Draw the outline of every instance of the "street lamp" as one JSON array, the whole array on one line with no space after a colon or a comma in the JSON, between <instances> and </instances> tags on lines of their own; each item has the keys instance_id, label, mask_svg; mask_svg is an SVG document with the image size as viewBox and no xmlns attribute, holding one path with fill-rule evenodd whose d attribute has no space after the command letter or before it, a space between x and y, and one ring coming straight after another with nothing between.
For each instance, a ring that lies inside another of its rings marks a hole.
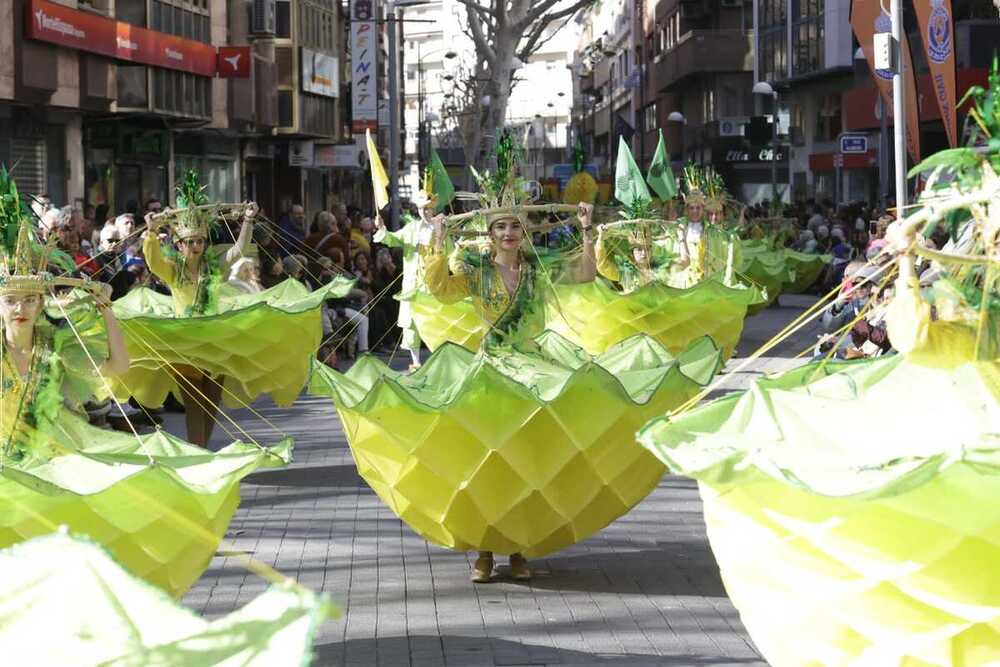
<instances>
[{"instance_id":1,"label":"street lamp","mask_svg":"<svg viewBox=\"0 0 1000 667\"><path fill-rule=\"evenodd\" d=\"M760 81L753 85L752 92L754 94L773 97L772 122L772 201L778 201L777 180L778 126L778 94L771 84L765 81Z\"/></svg>"},{"instance_id":2,"label":"street lamp","mask_svg":"<svg viewBox=\"0 0 1000 667\"><path fill-rule=\"evenodd\" d=\"M680 140L681 156L682 163L684 158L684 141L683 126L687 124L686 117L679 111L676 110L669 113L666 120L670 123L675 123L680 125L678 136Z\"/></svg>"},{"instance_id":3,"label":"street lamp","mask_svg":"<svg viewBox=\"0 0 1000 667\"><path fill-rule=\"evenodd\" d=\"M434 49L426 53L422 52L422 41L417 41L417 73L418 79L417 83L418 91L418 139L417 154L418 170L421 174L430 156L430 138L427 129L427 112L425 112L424 85L424 58L443 52L444 59L452 60L458 56L456 52L445 47ZM444 80L452 80L451 74L443 76Z\"/></svg>"}]
</instances>

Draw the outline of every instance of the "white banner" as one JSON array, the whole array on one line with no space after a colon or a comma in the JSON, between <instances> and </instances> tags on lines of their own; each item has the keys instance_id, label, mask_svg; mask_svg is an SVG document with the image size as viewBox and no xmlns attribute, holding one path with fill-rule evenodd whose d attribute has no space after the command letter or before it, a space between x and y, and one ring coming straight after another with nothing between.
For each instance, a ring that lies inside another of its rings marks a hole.
<instances>
[{"instance_id":1,"label":"white banner","mask_svg":"<svg viewBox=\"0 0 1000 667\"><path fill-rule=\"evenodd\" d=\"M298 167L309 167L313 166L314 154L314 143L310 140L293 140L289 142L289 166Z\"/></svg>"},{"instance_id":2,"label":"white banner","mask_svg":"<svg viewBox=\"0 0 1000 667\"><path fill-rule=\"evenodd\" d=\"M351 0L350 30L352 100L352 133L361 134L367 129L377 130L378 106L376 67L376 56L378 49L378 36L373 8L373 0Z\"/></svg>"},{"instance_id":3,"label":"white banner","mask_svg":"<svg viewBox=\"0 0 1000 667\"><path fill-rule=\"evenodd\" d=\"M313 51L303 47L301 53L302 89L306 92L333 98L339 97L338 59L334 56Z\"/></svg>"}]
</instances>

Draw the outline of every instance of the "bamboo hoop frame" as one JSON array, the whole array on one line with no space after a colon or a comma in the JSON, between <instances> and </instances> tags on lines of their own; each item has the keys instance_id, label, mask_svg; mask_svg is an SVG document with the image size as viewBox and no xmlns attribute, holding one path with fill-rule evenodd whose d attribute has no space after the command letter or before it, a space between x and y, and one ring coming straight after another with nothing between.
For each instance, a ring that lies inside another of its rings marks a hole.
<instances>
[{"instance_id":1,"label":"bamboo hoop frame","mask_svg":"<svg viewBox=\"0 0 1000 667\"><path fill-rule=\"evenodd\" d=\"M169 221L178 217L184 213L192 211L211 211L216 218L242 217L246 211L252 204L251 202L242 202L240 203L214 203L174 209L168 208L151 216L151 220L156 221Z\"/></svg>"}]
</instances>

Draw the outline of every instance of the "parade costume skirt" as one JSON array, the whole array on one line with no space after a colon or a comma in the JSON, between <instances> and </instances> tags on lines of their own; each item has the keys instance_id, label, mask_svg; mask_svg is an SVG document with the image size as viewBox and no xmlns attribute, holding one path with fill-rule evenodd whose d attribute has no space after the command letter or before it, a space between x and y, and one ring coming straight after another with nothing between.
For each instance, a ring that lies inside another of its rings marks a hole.
<instances>
[{"instance_id":1,"label":"parade costume skirt","mask_svg":"<svg viewBox=\"0 0 1000 667\"><path fill-rule=\"evenodd\" d=\"M137 289L114 303L114 311L121 323L131 361L130 371L112 381L114 394L120 401L134 396L143 406L160 407L170 392L180 399L177 374L190 378L192 367L210 376L225 378L223 399L228 408L249 405L258 395L267 394L279 405L290 405L298 396L308 380L310 364L322 340L321 310L325 299L343 297L350 289L353 282L339 278L328 285L313 292L293 278L258 294L232 293L220 296L217 314L196 317L176 316L172 298L144 288Z\"/></svg>"},{"instance_id":2,"label":"parade costume skirt","mask_svg":"<svg viewBox=\"0 0 1000 667\"><path fill-rule=\"evenodd\" d=\"M555 286L554 296L546 303L546 327L585 349L589 354L599 354L635 334L645 334L656 339L672 354L679 354L698 338L708 334L722 350L724 359L731 357L740 337L748 307L763 300L759 290L741 287L731 288L714 279L707 279L687 289L675 289L659 283L651 283L628 294L622 294L602 280L581 284Z\"/></svg>"},{"instance_id":3,"label":"parade costume skirt","mask_svg":"<svg viewBox=\"0 0 1000 667\"><path fill-rule=\"evenodd\" d=\"M307 665L318 626L337 612L325 598L291 585L274 585L239 610L207 622L124 570L104 549L82 538L58 534L38 538L0 552L0 619L0 641L6 662L11 665L73 665L77 667L139 666L230 667L262 667Z\"/></svg>"},{"instance_id":4,"label":"parade costume skirt","mask_svg":"<svg viewBox=\"0 0 1000 667\"><path fill-rule=\"evenodd\" d=\"M737 278L756 285L765 291L767 298L764 302L752 305L748 311L751 316L772 305L782 293L801 293L813 285L831 261L831 255L819 255L803 253L785 248L776 250L764 243L756 241L742 241L741 261L737 269Z\"/></svg>"},{"instance_id":5,"label":"parade costume skirt","mask_svg":"<svg viewBox=\"0 0 1000 667\"><path fill-rule=\"evenodd\" d=\"M783 292L793 294L799 294L810 288L820 277L832 260L832 255L820 255L805 253L786 248L784 254L788 271L785 282L782 287Z\"/></svg>"},{"instance_id":6,"label":"parade costume skirt","mask_svg":"<svg viewBox=\"0 0 1000 667\"><path fill-rule=\"evenodd\" d=\"M408 375L398 374L373 357L364 357L344 375L317 364L310 391L333 398L360 474L390 508L419 535L445 548L540 556L579 542L617 519L652 492L665 470L658 460L635 442L634 432L643 422L686 400L708 383L721 366L721 353L709 337L702 338L676 359L652 338L636 335L594 359L553 332L547 332L535 340L538 348L528 351L506 349L474 354L455 344L443 344L420 369Z\"/></svg>"},{"instance_id":7,"label":"parade costume skirt","mask_svg":"<svg viewBox=\"0 0 1000 667\"><path fill-rule=\"evenodd\" d=\"M640 441L672 470L699 480L709 537L727 590L757 646L772 665L958 666L1000 664L1000 413L1000 363L972 362L939 355L925 358L897 355L867 361L812 364L772 379L760 379L745 393L728 396L677 417L654 420L640 432Z\"/></svg>"},{"instance_id":8,"label":"parade costume skirt","mask_svg":"<svg viewBox=\"0 0 1000 667\"><path fill-rule=\"evenodd\" d=\"M237 441L216 453L191 445L161 430L138 436L94 428L81 418L65 410L50 429L51 447L58 453L46 460L27 459L19 463L8 459L0 470L0 548L55 531L63 524L105 546L128 570L179 598L206 569L239 503L239 481L259 467L282 467L290 461L291 443L289 439L270 449Z\"/></svg>"},{"instance_id":9,"label":"parade costume skirt","mask_svg":"<svg viewBox=\"0 0 1000 667\"><path fill-rule=\"evenodd\" d=\"M421 289L398 297L401 301L405 300L410 302L412 319L421 339L432 352L448 341L462 346L471 351L479 350L485 331L482 320L477 313L471 299L466 299L450 304L445 304Z\"/></svg>"}]
</instances>

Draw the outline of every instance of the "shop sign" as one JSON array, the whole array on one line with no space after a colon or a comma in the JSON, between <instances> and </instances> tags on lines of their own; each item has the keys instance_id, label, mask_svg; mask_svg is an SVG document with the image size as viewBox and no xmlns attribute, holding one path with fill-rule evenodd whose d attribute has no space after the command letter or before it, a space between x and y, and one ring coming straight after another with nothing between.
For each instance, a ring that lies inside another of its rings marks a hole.
<instances>
[{"instance_id":1,"label":"shop sign","mask_svg":"<svg viewBox=\"0 0 1000 667\"><path fill-rule=\"evenodd\" d=\"M329 167L351 169L362 169L367 163L367 158L362 145L356 142L338 144L315 144L313 166L320 167Z\"/></svg>"},{"instance_id":2,"label":"shop sign","mask_svg":"<svg viewBox=\"0 0 1000 667\"><path fill-rule=\"evenodd\" d=\"M758 150L730 149L726 151L725 162L745 163L760 162L768 162L772 161L772 148L766 147ZM779 148L777 155L777 160L781 161L786 158L786 154L784 150Z\"/></svg>"},{"instance_id":3,"label":"shop sign","mask_svg":"<svg viewBox=\"0 0 1000 667\"><path fill-rule=\"evenodd\" d=\"M849 154L860 154L867 153L868 149L868 139L867 135L849 134L840 135L840 153Z\"/></svg>"},{"instance_id":4,"label":"shop sign","mask_svg":"<svg viewBox=\"0 0 1000 667\"><path fill-rule=\"evenodd\" d=\"M339 97L338 59L333 56L317 52L303 47L301 51L302 89L306 92L333 98Z\"/></svg>"},{"instance_id":5,"label":"shop sign","mask_svg":"<svg viewBox=\"0 0 1000 667\"><path fill-rule=\"evenodd\" d=\"M366 129L377 130L378 124L378 105L376 63L376 56L378 49L378 37L373 9L373 0L351 0L350 23L351 72L352 94L352 133L361 135Z\"/></svg>"},{"instance_id":6,"label":"shop sign","mask_svg":"<svg viewBox=\"0 0 1000 667\"><path fill-rule=\"evenodd\" d=\"M252 54L249 46L223 46L218 48L217 70L219 78L250 78Z\"/></svg>"},{"instance_id":7,"label":"shop sign","mask_svg":"<svg viewBox=\"0 0 1000 667\"><path fill-rule=\"evenodd\" d=\"M135 63L182 71L205 76L215 76L217 71L217 50L209 44L143 28L95 14L74 9L43 0L29 0L25 17L25 34L30 38L66 47Z\"/></svg>"},{"instance_id":8,"label":"shop sign","mask_svg":"<svg viewBox=\"0 0 1000 667\"><path fill-rule=\"evenodd\" d=\"M296 167L311 167L314 163L314 142L310 140L306 141L300 141L294 140L289 142L289 166Z\"/></svg>"}]
</instances>

